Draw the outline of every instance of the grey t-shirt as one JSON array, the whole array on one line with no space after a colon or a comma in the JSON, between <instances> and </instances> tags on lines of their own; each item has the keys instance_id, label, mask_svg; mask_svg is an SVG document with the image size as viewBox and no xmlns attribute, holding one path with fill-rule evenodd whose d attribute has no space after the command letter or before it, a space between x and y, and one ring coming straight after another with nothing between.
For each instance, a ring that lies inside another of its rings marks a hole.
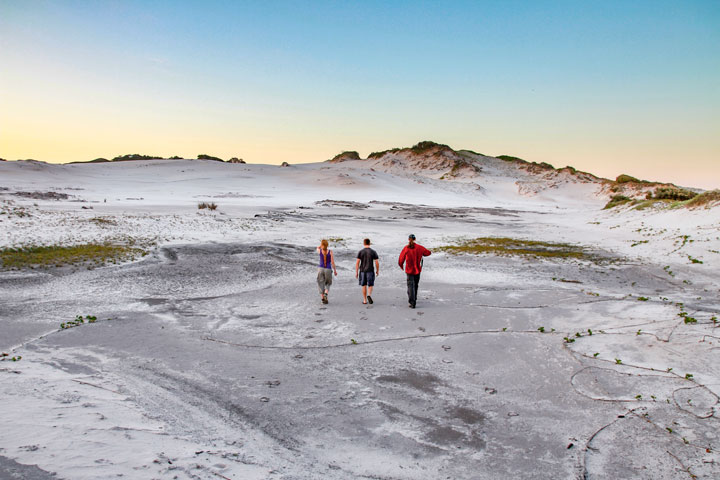
<instances>
[{"instance_id":1,"label":"grey t-shirt","mask_svg":"<svg viewBox=\"0 0 720 480\"><path fill-rule=\"evenodd\" d=\"M371 248L364 248L358 252L357 258L361 260L359 268L359 272L371 272L374 270L373 265L373 260L379 259L378 258L377 252Z\"/></svg>"}]
</instances>

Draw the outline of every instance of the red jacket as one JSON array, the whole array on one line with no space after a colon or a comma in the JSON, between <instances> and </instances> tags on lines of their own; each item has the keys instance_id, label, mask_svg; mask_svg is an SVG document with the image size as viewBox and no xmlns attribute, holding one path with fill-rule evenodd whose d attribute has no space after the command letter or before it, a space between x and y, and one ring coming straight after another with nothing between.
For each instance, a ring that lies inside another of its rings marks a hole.
<instances>
[{"instance_id":1,"label":"red jacket","mask_svg":"<svg viewBox=\"0 0 720 480\"><path fill-rule=\"evenodd\" d=\"M413 249L408 245L404 247L399 257L398 264L402 269L404 264L404 269L407 274L420 274L422 267L422 257L431 255L431 252L421 245L415 243Z\"/></svg>"}]
</instances>

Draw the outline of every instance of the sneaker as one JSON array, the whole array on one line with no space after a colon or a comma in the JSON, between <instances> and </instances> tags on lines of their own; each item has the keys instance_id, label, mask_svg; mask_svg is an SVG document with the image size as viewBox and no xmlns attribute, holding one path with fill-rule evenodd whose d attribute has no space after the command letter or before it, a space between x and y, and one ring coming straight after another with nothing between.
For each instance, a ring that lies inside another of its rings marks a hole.
<instances>
[{"instance_id":1,"label":"sneaker","mask_svg":"<svg viewBox=\"0 0 720 480\"><path fill-rule=\"evenodd\" d=\"M373 304L373 301L370 295L368 295L367 298L367 300L369 304Z\"/></svg>"},{"instance_id":2,"label":"sneaker","mask_svg":"<svg viewBox=\"0 0 720 480\"><path fill-rule=\"evenodd\" d=\"M322 299L322 303L324 304L328 304L328 299L326 294L323 294Z\"/></svg>"}]
</instances>

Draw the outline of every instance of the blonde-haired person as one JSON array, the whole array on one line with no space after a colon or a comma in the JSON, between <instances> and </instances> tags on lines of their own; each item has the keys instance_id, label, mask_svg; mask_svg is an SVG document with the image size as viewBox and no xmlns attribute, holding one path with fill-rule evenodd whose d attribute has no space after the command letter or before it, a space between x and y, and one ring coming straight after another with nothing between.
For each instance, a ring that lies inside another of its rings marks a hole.
<instances>
[{"instance_id":1,"label":"blonde-haired person","mask_svg":"<svg viewBox=\"0 0 720 480\"><path fill-rule=\"evenodd\" d=\"M329 249L329 245L327 239L322 239L319 247L316 247L320 257L319 261L317 278L317 282L323 304L328 304L328 296L330 287L332 284L332 274L337 275L337 270L335 264L333 252Z\"/></svg>"}]
</instances>

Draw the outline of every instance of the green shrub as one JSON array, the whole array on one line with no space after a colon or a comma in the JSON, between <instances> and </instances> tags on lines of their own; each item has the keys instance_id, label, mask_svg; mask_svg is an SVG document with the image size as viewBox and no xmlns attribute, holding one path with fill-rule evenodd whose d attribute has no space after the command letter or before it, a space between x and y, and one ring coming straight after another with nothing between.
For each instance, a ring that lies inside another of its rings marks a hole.
<instances>
[{"instance_id":1,"label":"green shrub","mask_svg":"<svg viewBox=\"0 0 720 480\"><path fill-rule=\"evenodd\" d=\"M511 156L507 155L500 155L495 158L510 162L521 162L530 163L525 160L518 157Z\"/></svg>"},{"instance_id":2,"label":"green shrub","mask_svg":"<svg viewBox=\"0 0 720 480\"><path fill-rule=\"evenodd\" d=\"M222 162L224 161L220 158L212 156L205 154L201 154L197 156L197 159L202 160L210 160Z\"/></svg>"},{"instance_id":3,"label":"green shrub","mask_svg":"<svg viewBox=\"0 0 720 480\"><path fill-rule=\"evenodd\" d=\"M626 174L621 174L616 178L616 182L619 183L629 183L627 182L643 183L642 181L636 178Z\"/></svg>"},{"instance_id":4,"label":"green shrub","mask_svg":"<svg viewBox=\"0 0 720 480\"><path fill-rule=\"evenodd\" d=\"M150 155L132 154L128 154L115 157L110 161L123 161L142 160L163 159L159 156Z\"/></svg>"},{"instance_id":5,"label":"green shrub","mask_svg":"<svg viewBox=\"0 0 720 480\"><path fill-rule=\"evenodd\" d=\"M417 154L422 153L433 148L437 147L445 149L450 149L449 145L440 144L430 141L422 141L411 147L411 151Z\"/></svg>"},{"instance_id":6,"label":"green shrub","mask_svg":"<svg viewBox=\"0 0 720 480\"><path fill-rule=\"evenodd\" d=\"M403 149L397 148L392 148L394 149L384 150L386 151L373 152L368 155L368 159L379 158L389 153L396 153Z\"/></svg>"},{"instance_id":7,"label":"green shrub","mask_svg":"<svg viewBox=\"0 0 720 480\"><path fill-rule=\"evenodd\" d=\"M697 196L698 194L689 190L680 188L668 187L660 187L656 189L652 198L659 199L666 199L671 200L682 201L689 200Z\"/></svg>"}]
</instances>

